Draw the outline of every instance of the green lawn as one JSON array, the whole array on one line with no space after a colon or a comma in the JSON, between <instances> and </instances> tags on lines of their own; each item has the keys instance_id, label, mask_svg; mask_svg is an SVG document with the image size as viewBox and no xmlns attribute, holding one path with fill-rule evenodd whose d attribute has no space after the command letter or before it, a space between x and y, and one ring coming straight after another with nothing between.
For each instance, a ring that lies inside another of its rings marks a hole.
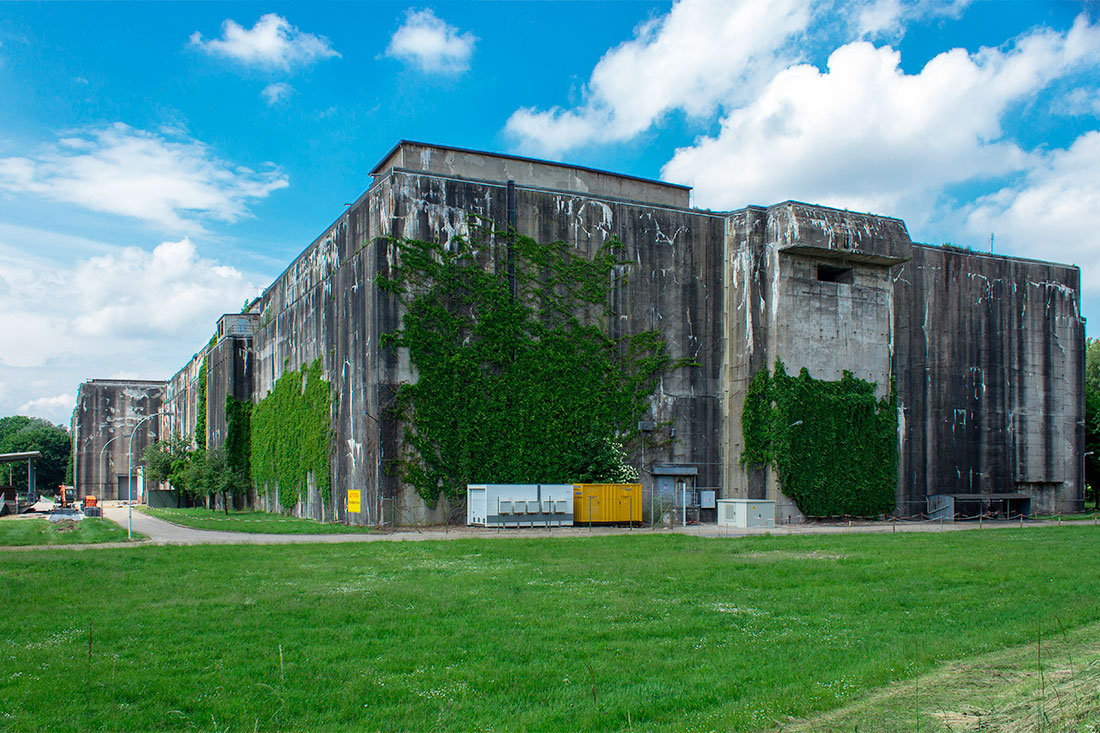
<instances>
[{"instance_id":1,"label":"green lawn","mask_svg":"<svg viewBox=\"0 0 1100 733\"><path fill-rule=\"evenodd\" d=\"M185 526L201 529L255 533L280 534L340 534L370 532L370 528L318 522L312 520L289 517L267 512L245 511L230 511L228 515L222 511L216 511L203 508L151 508L142 506L140 510L148 515Z\"/></svg>"},{"instance_id":2,"label":"green lawn","mask_svg":"<svg viewBox=\"0 0 1100 733\"><path fill-rule=\"evenodd\" d=\"M833 711L782 727L785 733L821 733L825 731L857 731L864 733L915 731L938 733L966 730L993 731L1066 731L1095 732L1100 721L1100 623L1068 631L1058 627L1037 628L1033 642L940 665L928 674L889 685Z\"/></svg>"},{"instance_id":3,"label":"green lawn","mask_svg":"<svg viewBox=\"0 0 1100 733\"><path fill-rule=\"evenodd\" d=\"M944 533L708 539L646 532L620 536L262 546L149 546L92 552L0 553L0 728L9 730L74 729L329 730L334 729L749 730L836 707L885 684L930 672L938 662L1035 642L1036 627L1072 629L1100 621L1100 564L1089 561L1100 543L1100 527L1075 526ZM73 702L62 703L42 690L72 690Z\"/></svg>"},{"instance_id":4,"label":"green lawn","mask_svg":"<svg viewBox=\"0 0 1100 733\"><path fill-rule=\"evenodd\" d=\"M1052 521L1057 521L1060 519L1063 521L1080 521L1097 522L1100 518L1100 512L1094 511L1077 514L1066 514L1060 515L1056 514L1044 515L1036 515L1036 519Z\"/></svg>"},{"instance_id":5,"label":"green lawn","mask_svg":"<svg viewBox=\"0 0 1100 733\"><path fill-rule=\"evenodd\" d=\"M54 523L40 517L33 518L7 518L0 520L0 546L55 545L80 544L127 541L127 530L108 520L99 518L86 518L80 521L66 520ZM143 534L134 536L139 539L144 538Z\"/></svg>"}]
</instances>

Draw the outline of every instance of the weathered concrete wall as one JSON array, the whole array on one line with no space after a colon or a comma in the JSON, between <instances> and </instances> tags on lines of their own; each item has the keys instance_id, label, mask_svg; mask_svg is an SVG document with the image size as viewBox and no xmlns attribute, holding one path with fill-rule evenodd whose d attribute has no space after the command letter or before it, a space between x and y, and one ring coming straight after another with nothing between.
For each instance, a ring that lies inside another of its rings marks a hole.
<instances>
[{"instance_id":1,"label":"weathered concrete wall","mask_svg":"<svg viewBox=\"0 0 1100 733\"><path fill-rule=\"evenodd\" d=\"M299 257L263 295L261 324L255 338L257 399L267 393L284 370L321 358L326 379L334 383L340 396L334 417L333 501L325 507L315 493L295 511L309 517L358 523L446 521L453 508L441 504L432 509L388 470L400 447L400 426L385 418L385 410L399 384L415 379L406 354L381 347L381 336L400 327L398 303L375 287L376 274L388 274L397 254L387 237L441 240L468 235L467 218L471 213L502 223L507 219L506 186L391 170ZM656 328L662 332L674 356L690 356L700 364L667 376L658 387L651 418L662 425L641 461L689 464L698 470L697 487L719 487L721 425L717 393L720 376L721 298L717 288L725 223L721 216L518 187L517 229L542 241L564 240L590 255L613 236L624 241L626 265L612 307L621 315L605 325L614 336ZM347 489L363 491L362 510L357 516L346 517Z\"/></svg>"},{"instance_id":2,"label":"weathered concrete wall","mask_svg":"<svg viewBox=\"0 0 1100 733\"><path fill-rule=\"evenodd\" d=\"M893 283L896 270L909 257L912 247L903 223L892 219L790 202L766 208L752 207L731 215L727 239L726 294L726 323L728 384L727 414L729 437L724 453L729 472L726 496L775 499L777 518L801 518L798 508L783 495L771 467L744 467L739 464L745 441L739 419L752 376L782 360L789 375L806 368L815 379L839 380L845 371L875 384L878 395L888 395L892 373Z\"/></svg>"},{"instance_id":3,"label":"weathered concrete wall","mask_svg":"<svg viewBox=\"0 0 1100 733\"><path fill-rule=\"evenodd\" d=\"M1035 511L1073 511L1082 508L1084 324L1079 312L1079 270L1075 267L935 247L917 246L897 282L897 379L902 421L898 501L902 513L924 512L925 495L939 493L982 493L1021 491L1032 496Z\"/></svg>"},{"instance_id":4,"label":"weathered concrete wall","mask_svg":"<svg viewBox=\"0 0 1100 733\"><path fill-rule=\"evenodd\" d=\"M205 346L197 353L174 375L165 383L164 398L164 409L159 421L160 425L159 430L161 435L166 437L176 433L185 438L194 438L199 411L199 378L203 362L209 347Z\"/></svg>"},{"instance_id":5,"label":"weathered concrete wall","mask_svg":"<svg viewBox=\"0 0 1100 733\"><path fill-rule=\"evenodd\" d=\"M699 366L676 370L662 379L653 398L650 418L660 426L645 453L631 457L641 470L646 506L655 484L649 470L654 463L670 463L696 469L695 488L721 487L720 451L722 428L718 398L721 373L721 297L720 284L725 218L701 212L517 187L516 230L541 242L562 240L589 256L613 237L624 243L623 259L631 263L615 274L619 281L610 304L617 317L604 324L613 338L655 328L666 340L671 356L692 358ZM402 195L396 196L391 237L446 241L455 236L466 236L466 213L473 213L498 222L507 222L506 187L394 172L391 185ZM408 367L397 360L384 379L394 385L410 378ZM395 328L397 314L393 312L384 327Z\"/></svg>"},{"instance_id":6,"label":"weathered concrete wall","mask_svg":"<svg viewBox=\"0 0 1100 733\"><path fill-rule=\"evenodd\" d=\"M155 415L161 408L165 383L160 381L116 380L91 380L80 384L72 420L73 450L77 497L94 494L105 499L125 499L129 496L127 478L132 450L134 471L133 496L138 497L137 469L145 448L160 437L157 417L141 422L144 417ZM56 487L39 487L41 493L46 494Z\"/></svg>"},{"instance_id":7,"label":"weathered concrete wall","mask_svg":"<svg viewBox=\"0 0 1100 733\"><path fill-rule=\"evenodd\" d=\"M211 449L219 448L225 443L227 432L226 399L229 395L240 401L252 402L254 391L252 370L253 360L253 340L251 336L231 335L221 339L208 353L207 363L207 446Z\"/></svg>"},{"instance_id":8,"label":"weathered concrete wall","mask_svg":"<svg viewBox=\"0 0 1100 733\"><path fill-rule=\"evenodd\" d=\"M493 182L515 181L518 187L575 193L600 199L615 199L684 208L689 206L690 187L659 181L541 160L404 141L396 146L372 172L372 176L380 176L392 169L435 174L446 178Z\"/></svg>"}]
</instances>

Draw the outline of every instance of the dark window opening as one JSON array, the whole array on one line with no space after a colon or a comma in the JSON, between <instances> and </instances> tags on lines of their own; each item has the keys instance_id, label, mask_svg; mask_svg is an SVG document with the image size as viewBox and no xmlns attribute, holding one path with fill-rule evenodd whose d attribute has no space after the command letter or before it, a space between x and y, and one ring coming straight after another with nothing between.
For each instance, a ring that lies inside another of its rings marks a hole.
<instances>
[{"instance_id":1,"label":"dark window opening","mask_svg":"<svg viewBox=\"0 0 1100 733\"><path fill-rule=\"evenodd\" d=\"M848 284L853 284L853 271L851 267L839 267L823 264L818 264L816 273L818 281Z\"/></svg>"}]
</instances>

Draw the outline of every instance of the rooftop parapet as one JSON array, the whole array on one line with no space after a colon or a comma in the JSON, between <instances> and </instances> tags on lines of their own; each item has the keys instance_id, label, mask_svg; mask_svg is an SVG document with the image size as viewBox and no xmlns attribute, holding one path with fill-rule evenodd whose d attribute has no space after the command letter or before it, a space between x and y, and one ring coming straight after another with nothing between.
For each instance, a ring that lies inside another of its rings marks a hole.
<instances>
[{"instance_id":1,"label":"rooftop parapet","mask_svg":"<svg viewBox=\"0 0 1100 733\"><path fill-rule=\"evenodd\" d=\"M767 239L781 251L862 262L890 265L910 260L913 246L903 220L812 205L791 201L767 207Z\"/></svg>"},{"instance_id":2,"label":"rooftop parapet","mask_svg":"<svg viewBox=\"0 0 1100 733\"><path fill-rule=\"evenodd\" d=\"M518 186L578 193L598 197L606 197L680 208L689 207L690 187L583 167L535 159L407 141L400 141L370 173L376 179L391 170L415 171L468 180L495 182L515 181Z\"/></svg>"}]
</instances>

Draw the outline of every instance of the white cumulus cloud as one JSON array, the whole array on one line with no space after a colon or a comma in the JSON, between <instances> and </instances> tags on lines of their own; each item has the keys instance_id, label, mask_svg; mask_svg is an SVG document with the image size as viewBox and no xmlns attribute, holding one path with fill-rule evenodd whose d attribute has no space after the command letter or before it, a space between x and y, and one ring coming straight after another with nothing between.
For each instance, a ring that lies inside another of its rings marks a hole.
<instances>
[{"instance_id":1,"label":"white cumulus cloud","mask_svg":"<svg viewBox=\"0 0 1100 733\"><path fill-rule=\"evenodd\" d=\"M259 172L220 159L203 143L173 130L155 134L119 123L72 134L30 156L0 157L0 189L83 206L87 209L131 217L162 226L171 231L197 230L195 219L205 217L235 222L247 213L247 204L288 185L287 177L269 163Z\"/></svg>"},{"instance_id":2,"label":"white cumulus cloud","mask_svg":"<svg viewBox=\"0 0 1100 733\"><path fill-rule=\"evenodd\" d=\"M757 99L724 115L718 135L700 137L693 145L678 150L662 171L664 179L694 185L697 202L707 207L734 208L751 203L767 204L790 198L907 217L911 225L927 215L946 185L1028 170L1034 157L1003 134L1002 121L1007 112L1055 79L1100 59L1100 29L1080 18L1066 34L1040 29L1019 39L1007 49L984 49L971 55L960 48L937 55L917 74L906 74L900 67L900 52L861 41L843 46L831 54L825 71L806 64L779 71Z\"/></svg>"},{"instance_id":3,"label":"white cumulus cloud","mask_svg":"<svg viewBox=\"0 0 1100 733\"><path fill-rule=\"evenodd\" d=\"M959 17L972 0L873 0L865 4L853 3L849 10L854 20L858 35L868 37L901 37L904 33L907 23L918 18Z\"/></svg>"},{"instance_id":4,"label":"white cumulus cloud","mask_svg":"<svg viewBox=\"0 0 1100 733\"><path fill-rule=\"evenodd\" d=\"M28 238L52 243L51 234L0 230L0 333L4 333L4 347L0 354L0 414L25 413L67 423L77 385L86 379L112 376L122 371L150 379L163 379L175 372L208 338L221 314L236 311L258 291L241 272L200 254L190 238L164 242L149 251L134 247L98 247L103 254L69 260L45 254L53 249L52 245L39 252L26 246Z\"/></svg>"},{"instance_id":5,"label":"white cumulus cloud","mask_svg":"<svg viewBox=\"0 0 1100 733\"><path fill-rule=\"evenodd\" d=\"M1092 131L1079 136L1069 148L1054 150L1042 155L1021 181L979 198L967 211L965 229L978 241L985 241L994 233L997 251L1041 259L1050 259L1077 264L1082 267L1082 287L1090 291L1100 291L1100 249L1096 245L1096 235L1100 227L1100 131Z\"/></svg>"},{"instance_id":6,"label":"white cumulus cloud","mask_svg":"<svg viewBox=\"0 0 1100 733\"><path fill-rule=\"evenodd\" d=\"M627 140L645 130L675 108L697 117L712 114L718 106L748 98L771 74L799 56L793 40L806 29L812 17L810 0L678 0L667 15L638 26L632 39L608 51L596 65L584 90L585 102L575 109L551 109L519 108L507 122L506 130L523 150L551 156L584 144Z\"/></svg>"},{"instance_id":7,"label":"white cumulus cloud","mask_svg":"<svg viewBox=\"0 0 1100 733\"><path fill-rule=\"evenodd\" d=\"M435 15L431 9L409 11L404 22L392 36L386 54L410 64L425 72L451 74L460 73L468 69L477 39L474 35L468 32L461 32Z\"/></svg>"},{"instance_id":8,"label":"white cumulus cloud","mask_svg":"<svg viewBox=\"0 0 1100 733\"><path fill-rule=\"evenodd\" d=\"M69 392L56 395L37 398L28 401L17 408L17 414L44 418L56 424L68 427L71 415L75 405L75 396Z\"/></svg>"},{"instance_id":9,"label":"white cumulus cloud","mask_svg":"<svg viewBox=\"0 0 1100 733\"><path fill-rule=\"evenodd\" d=\"M223 21L221 38L205 40L199 32L194 32L190 38L190 44L210 54L231 59L247 66L280 69L288 71L295 67L304 67L325 59L340 56L326 37L303 32L276 13L269 13L262 16L251 29L247 29L230 19Z\"/></svg>"},{"instance_id":10,"label":"white cumulus cloud","mask_svg":"<svg viewBox=\"0 0 1100 733\"><path fill-rule=\"evenodd\" d=\"M135 247L125 248L115 254L92 258L78 263L70 275L72 284L70 294L79 308L71 322L72 333L81 336L127 338L166 336L176 333L191 323L205 321L211 325L227 304L235 308L254 291L238 270L199 257L191 240L185 237L181 240L159 244L151 253Z\"/></svg>"}]
</instances>

